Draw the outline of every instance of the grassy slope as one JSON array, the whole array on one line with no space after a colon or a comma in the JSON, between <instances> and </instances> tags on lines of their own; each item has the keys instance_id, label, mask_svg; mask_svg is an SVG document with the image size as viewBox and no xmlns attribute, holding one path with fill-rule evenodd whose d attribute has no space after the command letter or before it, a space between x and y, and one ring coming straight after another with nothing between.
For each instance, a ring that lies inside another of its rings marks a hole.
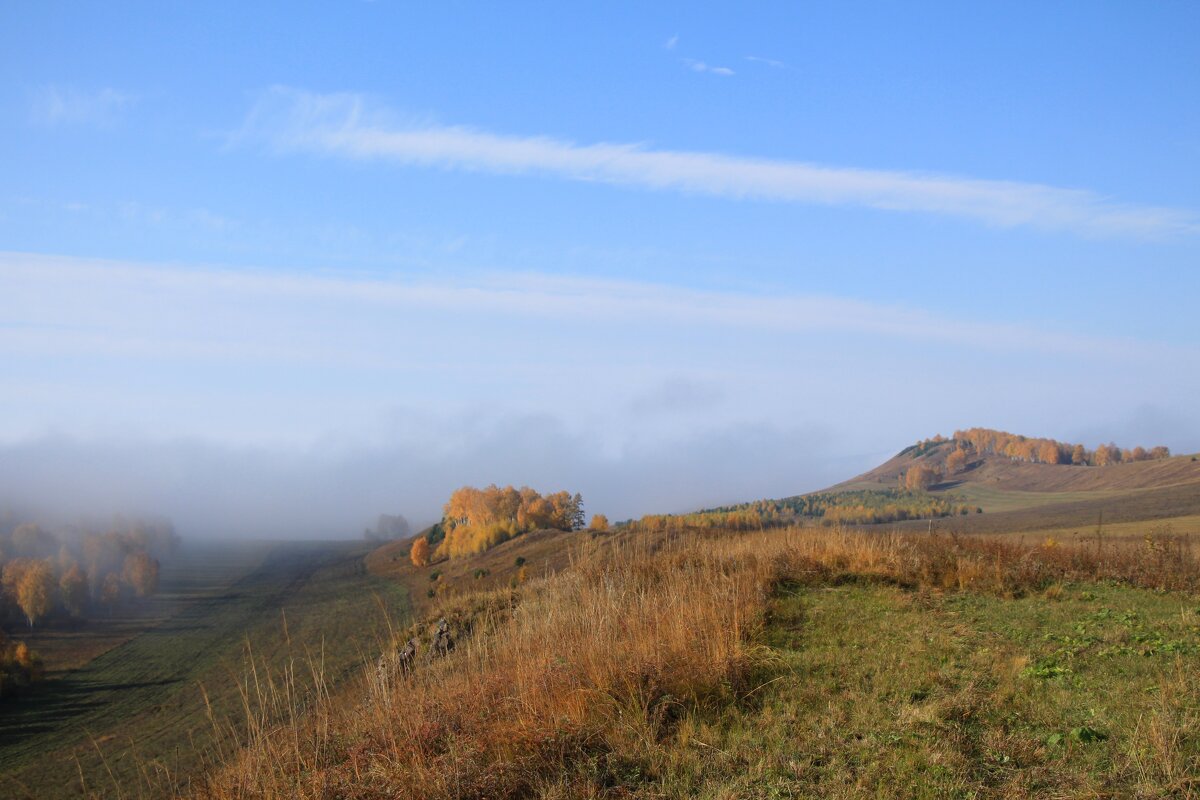
<instances>
[{"instance_id":1,"label":"grassy slope","mask_svg":"<svg viewBox=\"0 0 1200 800\"><path fill-rule=\"evenodd\" d=\"M522 572L516 561L521 557L525 577L539 577L568 568L574 546L598 535L588 532L567 532L556 530L538 530L519 536L474 557L441 561L423 568L414 567L409 559L410 540L400 540L384 544L366 557L366 564L370 574L399 581L409 588L413 600L419 607L428 609L437 605L437 599L463 593L509 587ZM435 597L428 597L431 589Z\"/></svg>"},{"instance_id":2,"label":"grassy slope","mask_svg":"<svg viewBox=\"0 0 1200 800\"><path fill-rule=\"evenodd\" d=\"M327 705L312 723L272 732L214 776L203 797L415 798L522 797L564 798L1005 797L1200 797L1200 678L1193 667L1200 656L1200 567L1187 544L1084 542L1042 545L1005 537L894 536L809 528L746 533L618 534L579 541L569 569L509 590L439 599L458 633L475 626L448 660L419 661L415 674L374 688L351 706Z\"/></svg>"},{"instance_id":3,"label":"grassy slope","mask_svg":"<svg viewBox=\"0 0 1200 800\"><path fill-rule=\"evenodd\" d=\"M127 795L153 794L151 782L161 789L165 778L181 779L213 757L214 732L200 686L207 692L217 719L242 717L237 682L246 674L245 645L248 640L258 658L276 665L323 647L326 678L333 684L355 672L365 658L373 657L386 634L377 599L403 614L407 596L396 584L367 577L362 562L363 546L351 543L301 543L274 546L256 569L222 588L219 561L228 554L192 555L189 562L199 569L167 590L190 597L177 599L178 612L45 687L42 691L5 706L0 726L0 795L43 798L78 796L80 770L90 790L106 793L119 784Z\"/></svg>"},{"instance_id":4,"label":"grassy slope","mask_svg":"<svg viewBox=\"0 0 1200 800\"><path fill-rule=\"evenodd\" d=\"M1006 491L1058 492L1125 491L1176 485L1200 483L1200 462L1189 455L1181 455L1162 460L1124 463L1101 467L1039 464L1016 462L999 455L976 456L966 471L954 476L954 480L987 485ZM924 464L942 468L953 447L948 441L917 458L909 454L898 455L876 468L835 486L832 490L876 487L880 485L895 486L899 477L913 464Z\"/></svg>"}]
</instances>

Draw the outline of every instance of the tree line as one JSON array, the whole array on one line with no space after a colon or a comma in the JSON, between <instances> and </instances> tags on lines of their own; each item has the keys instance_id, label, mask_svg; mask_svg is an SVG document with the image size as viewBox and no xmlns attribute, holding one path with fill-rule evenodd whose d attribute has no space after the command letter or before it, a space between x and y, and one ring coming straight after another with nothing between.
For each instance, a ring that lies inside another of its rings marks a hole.
<instances>
[{"instance_id":1,"label":"tree line","mask_svg":"<svg viewBox=\"0 0 1200 800\"><path fill-rule=\"evenodd\" d=\"M102 610L110 614L118 605L154 594L157 590L161 556L175 550L179 539L169 522L118 522L106 530L70 529L56 533L34 522L18 520L8 513L0 518L0 629L32 628L50 619L83 620ZM0 695L38 678L41 668L40 662L24 643L0 635Z\"/></svg>"},{"instance_id":2,"label":"tree line","mask_svg":"<svg viewBox=\"0 0 1200 800\"><path fill-rule=\"evenodd\" d=\"M954 445L955 450L948 458L947 467L950 472L960 471L970 455L994 454L1007 457L1015 461L1050 464L1070 464L1080 466L1098 466L1164 459L1170 457L1170 449L1165 446L1122 448L1111 442L1089 449L1082 444L1057 441L1051 438L1029 437L992 429L978 427L955 431L951 440L941 435L921 441L901 452L921 456L935 447L948 443ZM949 458L956 458L955 465L951 466Z\"/></svg>"},{"instance_id":3,"label":"tree line","mask_svg":"<svg viewBox=\"0 0 1200 800\"><path fill-rule=\"evenodd\" d=\"M805 519L815 520L823 524L873 524L943 517L979 511L976 507L954 503L950 499L929 494L921 489L901 489L858 490L841 492L821 492L778 499L766 499L747 503L708 509L686 514L667 514L647 515L629 524L636 528L655 531L667 531L691 529L722 529L747 530L794 524Z\"/></svg>"}]
</instances>

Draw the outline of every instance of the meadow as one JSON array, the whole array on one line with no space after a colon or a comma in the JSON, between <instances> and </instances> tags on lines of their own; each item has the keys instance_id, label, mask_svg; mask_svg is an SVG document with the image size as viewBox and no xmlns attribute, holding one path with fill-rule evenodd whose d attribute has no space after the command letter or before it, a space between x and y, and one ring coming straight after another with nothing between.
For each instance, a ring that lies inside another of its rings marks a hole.
<instances>
[{"instance_id":1,"label":"meadow","mask_svg":"<svg viewBox=\"0 0 1200 800\"><path fill-rule=\"evenodd\" d=\"M333 687L376 656L387 635L388 613L404 616L407 596L397 585L367 576L361 562L367 546L352 542L256 543L224 542L187 546L163 572L161 593L135 616L99 621L99 625L42 633L33 643L60 666L38 690L6 702L0 715L0 796L19 798L170 796L185 789L193 776L220 759L223 747L235 747L245 714L243 680L254 663L284 669L300 658L320 664L326 686Z\"/></svg>"},{"instance_id":2,"label":"meadow","mask_svg":"<svg viewBox=\"0 0 1200 800\"><path fill-rule=\"evenodd\" d=\"M368 675L357 691L316 702L303 717L286 718L287 676L259 676L269 686L251 712L247 746L213 771L195 796L207 798L423 798L1142 797L1196 797L1200 792L1200 681L1194 668L1200 649L1200 566L1189 540L1029 542L1011 538L882 533L810 527L750 532L713 532L578 534L567 567L522 581L473 590L468 578L438 590L421 612L423 621L396 636L420 635L428 648L428 622L444 616L461 640L458 650L445 660L420 660L411 674ZM413 588L429 585L426 569L412 569L407 577Z\"/></svg>"}]
</instances>

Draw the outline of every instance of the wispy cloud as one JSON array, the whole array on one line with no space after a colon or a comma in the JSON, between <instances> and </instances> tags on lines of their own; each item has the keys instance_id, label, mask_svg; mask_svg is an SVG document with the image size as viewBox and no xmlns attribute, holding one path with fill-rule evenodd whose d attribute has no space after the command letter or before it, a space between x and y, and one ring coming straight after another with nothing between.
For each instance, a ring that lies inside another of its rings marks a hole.
<instances>
[{"instance_id":1,"label":"wispy cloud","mask_svg":"<svg viewBox=\"0 0 1200 800\"><path fill-rule=\"evenodd\" d=\"M731 76L735 74L733 70L727 67L710 65L705 62L688 58L686 58L681 61L694 71L714 74L725 77Z\"/></svg>"},{"instance_id":2,"label":"wispy cloud","mask_svg":"<svg viewBox=\"0 0 1200 800\"><path fill-rule=\"evenodd\" d=\"M161 309L172 308L182 321L185 307L248 308L257 304L315 304L358 316L370 309L592 323L651 320L663 325L790 334L846 333L947 344L990 351L1029 352L1122 360L1160 354L1193 358L1197 355L1138 340L1077 335L1026 325L956 319L921 310L827 295L767 295L687 288L675 285L556 276L536 273L491 273L457 281L409 282L379 278L159 267L130 263L0 252L0 289L16 303L41 312L0 314L0 351L20 353L25 346L37 346L39 354L94 348L126 354L198 358L279 358L291 361L361 359L380 365L389 363L390 344L374 352L347 353L297 338L285 330L274 333L255 326L256 333L227 352L211 329L202 326L194 338L169 339L148 328L144 337L138 333L137 319L161 322ZM35 300L53 296L60 300L51 306ZM206 310L195 319L208 319Z\"/></svg>"},{"instance_id":3,"label":"wispy cloud","mask_svg":"<svg viewBox=\"0 0 1200 800\"><path fill-rule=\"evenodd\" d=\"M664 44L664 48L669 50L673 50L677 45L679 41L679 35L673 35L668 38Z\"/></svg>"},{"instance_id":4,"label":"wispy cloud","mask_svg":"<svg viewBox=\"0 0 1200 800\"><path fill-rule=\"evenodd\" d=\"M31 117L35 123L49 126L70 125L94 125L105 126L113 124L121 113L136 102L136 96L108 87L93 91L83 91L78 89L51 85L39 88L32 94Z\"/></svg>"},{"instance_id":5,"label":"wispy cloud","mask_svg":"<svg viewBox=\"0 0 1200 800\"><path fill-rule=\"evenodd\" d=\"M640 144L580 144L547 136L516 136L424 121L403 121L356 93L318 94L276 86L261 95L229 143L264 143L278 153L303 153L501 174L533 174L649 189L725 197L836 206L858 206L888 211L921 212L969 219L1000 227L1023 226L1095 236L1157 237L1200 233L1200 219L1193 211L1125 204L1090 191L1023 182L981 179L905 171L864 169L705 152L656 149Z\"/></svg>"},{"instance_id":6,"label":"wispy cloud","mask_svg":"<svg viewBox=\"0 0 1200 800\"><path fill-rule=\"evenodd\" d=\"M784 62L774 59L750 55L745 56L745 60L764 64L773 68L781 69L787 66Z\"/></svg>"}]
</instances>

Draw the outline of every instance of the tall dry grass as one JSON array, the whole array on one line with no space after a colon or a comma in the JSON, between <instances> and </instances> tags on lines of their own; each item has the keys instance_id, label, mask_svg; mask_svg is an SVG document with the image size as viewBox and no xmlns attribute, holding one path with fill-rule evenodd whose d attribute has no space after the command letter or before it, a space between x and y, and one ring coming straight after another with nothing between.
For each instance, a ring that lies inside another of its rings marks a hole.
<instances>
[{"instance_id":1,"label":"tall dry grass","mask_svg":"<svg viewBox=\"0 0 1200 800\"><path fill-rule=\"evenodd\" d=\"M257 676L247 683L246 721L237 748L197 793L204 798L486 798L599 795L612 786L638 780L651 783L669 769L670 750L663 744L678 719L700 708L718 709L754 694L762 650L756 645L771 594L782 581L811 584L875 579L912 587L1018 594L1073 580L1114 580L1145 587L1193 591L1200 587L1200 572L1189 542L1158 536L1136 546L1114 546L1101 540L1069 543L862 533L823 529L789 529L748 534L697 534L619 536L580 548L569 570L524 584L519 591L467 594L438 608L462 637L456 652L440 661L418 656L418 665L409 675L366 671L360 691L342 697L310 696L304 716L295 715L296 698L287 676Z\"/></svg>"}]
</instances>

